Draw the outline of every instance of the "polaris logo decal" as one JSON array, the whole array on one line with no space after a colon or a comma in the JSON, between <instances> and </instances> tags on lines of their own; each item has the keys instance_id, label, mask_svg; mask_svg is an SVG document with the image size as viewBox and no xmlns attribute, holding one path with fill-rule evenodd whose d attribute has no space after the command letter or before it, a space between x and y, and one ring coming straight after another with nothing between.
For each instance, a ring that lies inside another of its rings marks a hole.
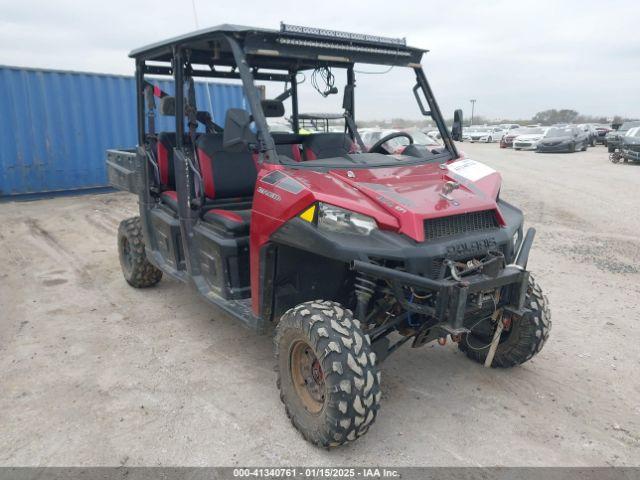
<instances>
[{"instance_id":1,"label":"polaris logo decal","mask_svg":"<svg viewBox=\"0 0 640 480\"><path fill-rule=\"evenodd\" d=\"M262 187L257 187L257 192L270 198L275 201L281 202L281 196L278 194L274 192L267 190Z\"/></svg>"},{"instance_id":2,"label":"polaris logo decal","mask_svg":"<svg viewBox=\"0 0 640 480\"><path fill-rule=\"evenodd\" d=\"M447 247L447 256L456 257L467 256L485 252L496 248L497 243L494 237L490 237L481 240L469 241L451 245Z\"/></svg>"}]
</instances>

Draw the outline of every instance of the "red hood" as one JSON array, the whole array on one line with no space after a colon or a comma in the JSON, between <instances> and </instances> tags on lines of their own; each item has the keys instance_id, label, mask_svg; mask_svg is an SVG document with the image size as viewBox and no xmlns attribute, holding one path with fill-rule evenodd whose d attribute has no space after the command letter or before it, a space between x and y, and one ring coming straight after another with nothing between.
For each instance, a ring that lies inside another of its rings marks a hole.
<instances>
[{"instance_id":1,"label":"red hood","mask_svg":"<svg viewBox=\"0 0 640 480\"><path fill-rule=\"evenodd\" d=\"M442 165L436 163L398 167L347 170L343 169L330 170L329 174L313 175L305 175L307 186L313 190L318 200L351 209L376 218L381 228L397 230L417 241L424 241L424 219L435 218L491 209L497 209L496 198L501 185L501 176L488 166L469 159L464 159ZM451 200L443 198L443 185L450 181L457 181L461 186L447 195ZM337 182L348 189L340 188L342 195L340 202L331 192L335 189L329 187L328 183ZM498 218L502 223L502 217L498 211ZM344 196L347 190L349 194Z\"/></svg>"}]
</instances>

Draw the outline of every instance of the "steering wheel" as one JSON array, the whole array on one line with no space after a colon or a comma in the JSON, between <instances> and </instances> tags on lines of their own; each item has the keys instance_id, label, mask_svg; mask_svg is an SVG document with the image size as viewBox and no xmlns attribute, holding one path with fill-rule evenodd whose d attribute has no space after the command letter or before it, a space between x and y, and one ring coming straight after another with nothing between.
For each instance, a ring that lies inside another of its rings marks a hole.
<instances>
[{"instance_id":1,"label":"steering wheel","mask_svg":"<svg viewBox=\"0 0 640 480\"><path fill-rule=\"evenodd\" d=\"M408 139L411 146L414 142L412 136L406 132L398 131L385 136L380 139L373 145L369 148L368 153L374 153L389 154L390 152L383 148L382 145L394 138L400 137L404 137Z\"/></svg>"}]
</instances>

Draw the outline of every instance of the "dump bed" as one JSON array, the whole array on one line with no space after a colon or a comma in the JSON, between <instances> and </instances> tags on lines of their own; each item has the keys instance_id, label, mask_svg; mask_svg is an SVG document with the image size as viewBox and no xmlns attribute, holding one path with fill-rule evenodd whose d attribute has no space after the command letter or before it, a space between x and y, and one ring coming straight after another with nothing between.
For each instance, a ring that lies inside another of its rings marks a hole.
<instances>
[{"instance_id":1,"label":"dump bed","mask_svg":"<svg viewBox=\"0 0 640 480\"><path fill-rule=\"evenodd\" d=\"M144 162L138 154L135 147L130 149L111 149L106 151L106 161L107 173L109 184L115 188L132 193L137 194L143 189L143 170Z\"/></svg>"}]
</instances>

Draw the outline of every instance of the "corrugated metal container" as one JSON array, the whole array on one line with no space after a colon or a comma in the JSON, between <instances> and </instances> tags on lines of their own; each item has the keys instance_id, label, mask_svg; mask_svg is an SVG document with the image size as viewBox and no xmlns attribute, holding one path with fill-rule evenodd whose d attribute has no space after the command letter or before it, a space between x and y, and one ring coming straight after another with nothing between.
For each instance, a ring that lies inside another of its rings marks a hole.
<instances>
[{"instance_id":1,"label":"corrugated metal container","mask_svg":"<svg viewBox=\"0 0 640 480\"><path fill-rule=\"evenodd\" d=\"M105 149L136 146L135 82L133 77L0 66L0 196L57 191L106 186ZM196 82L196 97L198 109L211 111L217 124L223 124L227 108L247 108L241 87L237 85L208 82ZM175 131L175 118L156 116L157 131ZM156 82L165 92L173 93L173 82L163 80Z\"/></svg>"}]
</instances>

